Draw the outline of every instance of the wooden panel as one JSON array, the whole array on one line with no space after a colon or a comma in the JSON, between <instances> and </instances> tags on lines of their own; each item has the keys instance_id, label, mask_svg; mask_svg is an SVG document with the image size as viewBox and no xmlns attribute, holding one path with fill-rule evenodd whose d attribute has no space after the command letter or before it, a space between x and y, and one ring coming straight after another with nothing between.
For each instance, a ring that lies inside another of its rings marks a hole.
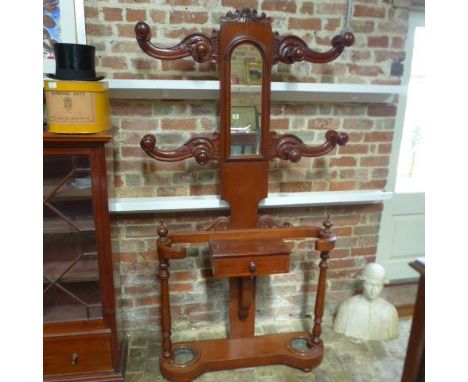
<instances>
[{"instance_id":1,"label":"wooden panel","mask_svg":"<svg viewBox=\"0 0 468 382\"><path fill-rule=\"evenodd\" d=\"M220 164L221 194L221 198L230 204L231 212L231 224L232 228L255 228L258 220L257 208L260 201L267 197L268 189L268 163L266 160L260 161L247 161L244 157L234 162L227 162Z\"/></svg>"},{"instance_id":2,"label":"wooden panel","mask_svg":"<svg viewBox=\"0 0 468 382\"><path fill-rule=\"evenodd\" d=\"M44 339L43 360L44 374L55 374L112 371L111 335L110 334L86 335L73 337L69 336L59 337L50 337Z\"/></svg>"}]
</instances>

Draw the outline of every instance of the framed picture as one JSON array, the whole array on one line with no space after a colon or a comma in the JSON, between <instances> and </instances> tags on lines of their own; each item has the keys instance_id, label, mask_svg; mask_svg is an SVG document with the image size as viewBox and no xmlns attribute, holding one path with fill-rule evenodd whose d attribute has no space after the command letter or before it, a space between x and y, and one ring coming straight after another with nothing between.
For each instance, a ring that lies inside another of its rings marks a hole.
<instances>
[{"instance_id":1,"label":"framed picture","mask_svg":"<svg viewBox=\"0 0 468 382\"><path fill-rule=\"evenodd\" d=\"M246 61L244 62L245 76L246 84L261 84L262 82L262 64L261 62L251 61Z\"/></svg>"},{"instance_id":2,"label":"framed picture","mask_svg":"<svg viewBox=\"0 0 468 382\"><path fill-rule=\"evenodd\" d=\"M255 106L231 106L231 133L242 132L256 132L258 125L258 120L257 111Z\"/></svg>"},{"instance_id":3,"label":"framed picture","mask_svg":"<svg viewBox=\"0 0 468 382\"><path fill-rule=\"evenodd\" d=\"M260 135L258 131L258 114L255 106L233 106L231 109L231 155L236 156L250 154L258 154L259 147L259 141Z\"/></svg>"},{"instance_id":4,"label":"framed picture","mask_svg":"<svg viewBox=\"0 0 468 382\"><path fill-rule=\"evenodd\" d=\"M71 43L86 44L85 16L84 11L84 0L43 0L43 73L55 73L55 59L53 49L53 42Z\"/></svg>"}]
</instances>

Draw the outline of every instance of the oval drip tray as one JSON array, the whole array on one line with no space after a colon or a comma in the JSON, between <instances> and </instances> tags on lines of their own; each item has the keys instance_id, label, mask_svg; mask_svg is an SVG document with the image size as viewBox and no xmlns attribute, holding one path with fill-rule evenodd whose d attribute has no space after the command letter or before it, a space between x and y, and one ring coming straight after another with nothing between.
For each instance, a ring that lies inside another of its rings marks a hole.
<instances>
[{"instance_id":1,"label":"oval drip tray","mask_svg":"<svg viewBox=\"0 0 468 382\"><path fill-rule=\"evenodd\" d=\"M174 363L178 366L184 366L194 361L196 357L196 353L191 349L187 347L182 347L174 350Z\"/></svg>"}]
</instances>

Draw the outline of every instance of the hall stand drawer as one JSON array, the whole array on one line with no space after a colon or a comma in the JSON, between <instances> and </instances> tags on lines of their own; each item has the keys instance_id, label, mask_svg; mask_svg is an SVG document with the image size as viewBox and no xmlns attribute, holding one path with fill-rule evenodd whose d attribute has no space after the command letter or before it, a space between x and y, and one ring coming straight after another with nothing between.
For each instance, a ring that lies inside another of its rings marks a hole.
<instances>
[{"instance_id":1,"label":"hall stand drawer","mask_svg":"<svg viewBox=\"0 0 468 382\"><path fill-rule=\"evenodd\" d=\"M243 239L241 240L222 240L210 241L209 244L212 267L214 277L233 277L256 276L289 272L289 257L290 251L284 242L279 239Z\"/></svg>"},{"instance_id":2,"label":"hall stand drawer","mask_svg":"<svg viewBox=\"0 0 468 382\"><path fill-rule=\"evenodd\" d=\"M48 375L75 373L98 372L113 371L112 363L111 338L110 334L95 335L91 335L71 336L65 338L60 336L47 338L44 339L43 357L44 363L44 373Z\"/></svg>"}]
</instances>

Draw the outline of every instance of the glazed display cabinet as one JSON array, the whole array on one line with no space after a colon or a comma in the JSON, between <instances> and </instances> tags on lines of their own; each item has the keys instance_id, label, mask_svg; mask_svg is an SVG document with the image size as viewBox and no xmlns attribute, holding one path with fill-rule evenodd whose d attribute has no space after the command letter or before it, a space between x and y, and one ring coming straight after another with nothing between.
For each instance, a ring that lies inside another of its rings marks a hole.
<instances>
[{"instance_id":1,"label":"glazed display cabinet","mask_svg":"<svg viewBox=\"0 0 468 382\"><path fill-rule=\"evenodd\" d=\"M120 333L120 326L116 318L113 265L111 251L107 188L106 147L112 136L105 134L66 135L44 133L43 164L43 330L44 337L43 356L44 379L53 381L122 381L126 352L126 340Z\"/></svg>"}]
</instances>

